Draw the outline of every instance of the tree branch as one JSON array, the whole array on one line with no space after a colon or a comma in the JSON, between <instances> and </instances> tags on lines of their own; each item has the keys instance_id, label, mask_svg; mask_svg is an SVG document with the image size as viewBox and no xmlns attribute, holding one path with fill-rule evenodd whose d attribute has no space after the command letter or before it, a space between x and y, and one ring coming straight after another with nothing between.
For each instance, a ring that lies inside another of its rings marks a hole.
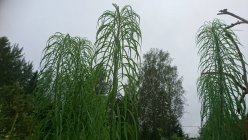
<instances>
[{"instance_id":1,"label":"tree branch","mask_svg":"<svg viewBox=\"0 0 248 140\"><path fill-rule=\"evenodd\" d=\"M230 24L232 25L227 26L227 30L228 29L240 24L247 24L247 23L242 21L238 21L235 23Z\"/></svg>"},{"instance_id":2,"label":"tree branch","mask_svg":"<svg viewBox=\"0 0 248 140\"><path fill-rule=\"evenodd\" d=\"M248 20L245 19L235 14L230 12L226 9L222 9L224 10L220 10L218 14L217 12L217 15L229 15L233 17L238 19L240 21L238 21L235 23L234 23L227 27L227 28L231 28L237 25L242 24L248 24Z\"/></svg>"}]
</instances>

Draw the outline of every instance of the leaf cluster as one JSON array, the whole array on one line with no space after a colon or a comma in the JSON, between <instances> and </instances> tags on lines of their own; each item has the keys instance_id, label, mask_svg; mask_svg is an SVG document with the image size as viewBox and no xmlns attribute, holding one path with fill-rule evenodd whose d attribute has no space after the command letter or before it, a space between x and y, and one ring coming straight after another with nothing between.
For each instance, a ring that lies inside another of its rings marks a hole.
<instances>
[{"instance_id":1,"label":"leaf cluster","mask_svg":"<svg viewBox=\"0 0 248 140\"><path fill-rule=\"evenodd\" d=\"M68 34L56 33L49 38L47 45L43 52L43 57L40 66L41 70L39 74L38 83L36 90L36 105L35 114L36 118L39 122L36 130L32 138L35 139L137 139L136 108L135 100L137 77L139 72L138 68L139 54L139 39L141 36L138 19L138 15L134 12L130 6L125 6L120 11L118 6L114 5L116 11L106 11L99 19L96 41L94 47L88 39L77 37L72 37ZM117 95L125 95L117 100Z\"/></svg>"},{"instance_id":2,"label":"leaf cluster","mask_svg":"<svg viewBox=\"0 0 248 140\"><path fill-rule=\"evenodd\" d=\"M243 56L237 46L241 44L240 43L237 37L231 29L227 28L225 24L218 20L213 20L215 21L207 23L201 27L198 33L197 38L197 43L199 47L200 61L199 67L201 72L201 75L197 83L198 87L198 92L202 103L201 114L202 123L204 139L243 139L242 128L240 124L240 118L244 117L246 104L243 100L240 103L240 99L242 96L242 87L244 83L242 76L242 63L244 63Z\"/></svg>"}]
</instances>

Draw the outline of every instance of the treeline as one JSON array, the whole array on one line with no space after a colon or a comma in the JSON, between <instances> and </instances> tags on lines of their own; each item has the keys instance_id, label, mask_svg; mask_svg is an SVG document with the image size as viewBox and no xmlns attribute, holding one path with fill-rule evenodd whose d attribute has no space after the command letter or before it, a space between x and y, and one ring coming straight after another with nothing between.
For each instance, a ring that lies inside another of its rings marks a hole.
<instances>
[{"instance_id":1,"label":"treeline","mask_svg":"<svg viewBox=\"0 0 248 140\"><path fill-rule=\"evenodd\" d=\"M184 101L183 97L184 91L182 85L182 77L178 76L177 67L171 65L171 59L168 52L157 49L152 49L144 55L142 63L140 56L141 33L139 25L139 16L134 12L130 6L125 6L121 9L114 4L115 11L107 11L102 14L98 21L98 29L96 35L96 40L94 44L85 38L77 37L73 37L68 34L56 33L50 37L44 50L39 71L34 71L32 63L26 61L23 56L22 49L15 45L11 44L6 37L0 38L0 119L0 139L7 139L98 139L110 139L114 140L119 139L185 139L180 120L183 114L183 107Z\"/></svg>"}]
</instances>

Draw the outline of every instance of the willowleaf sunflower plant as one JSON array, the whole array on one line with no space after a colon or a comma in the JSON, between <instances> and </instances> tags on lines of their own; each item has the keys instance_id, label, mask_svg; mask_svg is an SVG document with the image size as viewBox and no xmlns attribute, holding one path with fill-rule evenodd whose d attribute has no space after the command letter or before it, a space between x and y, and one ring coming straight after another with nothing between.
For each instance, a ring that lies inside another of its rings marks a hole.
<instances>
[{"instance_id":1,"label":"willowleaf sunflower plant","mask_svg":"<svg viewBox=\"0 0 248 140\"><path fill-rule=\"evenodd\" d=\"M55 33L54 35L50 37L47 43L47 46L44 50L44 54L41 63L41 68L37 88L37 109L36 116L41 123L35 136L44 139L87 139L91 138L95 139L106 136L99 135L104 131L104 115L102 110L104 110L104 101L95 94L94 85L95 87L94 81L97 81L97 71L92 66L92 61L94 53L91 42L86 39L78 37L72 37L68 34Z\"/></svg>"},{"instance_id":2,"label":"willowleaf sunflower plant","mask_svg":"<svg viewBox=\"0 0 248 140\"><path fill-rule=\"evenodd\" d=\"M130 6L125 6L121 9L115 4L113 4L115 11L107 11L102 14L98 20L98 30L97 30L95 46L97 46L96 51L96 56L95 58L98 63L99 64L103 65L108 72L107 81L112 81L112 85L110 89L107 103L108 105L107 110L110 115L109 121L110 129L110 139L131 139L129 138L137 139L138 135L137 117L136 110L136 99L138 80L139 71L140 57L139 53L140 49L141 31L139 25L139 16L133 10ZM116 99L118 95L124 95L122 108L116 104ZM127 119L131 121L128 123Z\"/></svg>"},{"instance_id":3,"label":"willowleaf sunflower plant","mask_svg":"<svg viewBox=\"0 0 248 140\"><path fill-rule=\"evenodd\" d=\"M34 133L31 137L33 139L102 139L138 139L138 128L136 104L140 58L139 53L140 49L141 33L139 25L139 17L130 6L124 6L121 10L116 4L112 4L116 10L103 12L98 21L98 27L96 35L96 40L94 46L88 39L77 37L73 37L68 34L56 33L49 38L46 47L43 52L43 56L40 67L40 71L36 91L36 105L35 114L37 122L37 127ZM101 87L100 81L107 84L107 87ZM104 91L98 90L103 88L105 93L98 94Z\"/></svg>"},{"instance_id":4,"label":"willowleaf sunflower plant","mask_svg":"<svg viewBox=\"0 0 248 140\"><path fill-rule=\"evenodd\" d=\"M238 38L232 30L225 24L217 19L212 22L207 23L201 27L197 35L197 44L199 48L200 59L200 63L199 67L201 74L199 78L197 83L198 87L198 93L202 104L201 111L201 116L202 124L201 135L202 139L231 140L236 140L245 139L244 126L244 122L242 122L245 115L246 105L243 96L244 89L247 85L246 68L246 62L244 61L244 57L239 48L240 44Z\"/></svg>"}]
</instances>

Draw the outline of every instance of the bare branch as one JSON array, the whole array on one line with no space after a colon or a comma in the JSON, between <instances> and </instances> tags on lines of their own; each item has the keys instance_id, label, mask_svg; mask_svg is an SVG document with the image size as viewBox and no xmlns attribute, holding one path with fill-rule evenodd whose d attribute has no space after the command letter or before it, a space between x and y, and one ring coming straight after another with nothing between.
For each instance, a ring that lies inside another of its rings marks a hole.
<instances>
[{"instance_id":1,"label":"bare branch","mask_svg":"<svg viewBox=\"0 0 248 140\"><path fill-rule=\"evenodd\" d=\"M235 14L230 12L226 9L223 9L222 11L221 9L217 15L229 15L238 19L240 21L238 21L235 23L234 23L227 27L227 28L231 28L237 25L242 24L248 24L248 20L245 19Z\"/></svg>"},{"instance_id":2,"label":"bare branch","mask_svg":"<svg viewBox=\"0 0 248 140\"><path fill-rule=\"evenodd\" d=\"M235 23L230 24L232 25L227 26L227 30L228 29L240 24L247 24L247 23L242 21L238 21Z\"/></svg>"},{"instance_id":3,"label":"bare branch","mask_svg":"<svg viewBox=\"0 0 248 140\"><path fill-rule=\"evenodd\" d=\"M230 12L226 9L223 9L222 11L221 9L217 15L219 15L226 14L236 18L242 21L243 22L247 23L248 25L248 20L245 19L237 15Z\"/></svg>"}]
</instances>

